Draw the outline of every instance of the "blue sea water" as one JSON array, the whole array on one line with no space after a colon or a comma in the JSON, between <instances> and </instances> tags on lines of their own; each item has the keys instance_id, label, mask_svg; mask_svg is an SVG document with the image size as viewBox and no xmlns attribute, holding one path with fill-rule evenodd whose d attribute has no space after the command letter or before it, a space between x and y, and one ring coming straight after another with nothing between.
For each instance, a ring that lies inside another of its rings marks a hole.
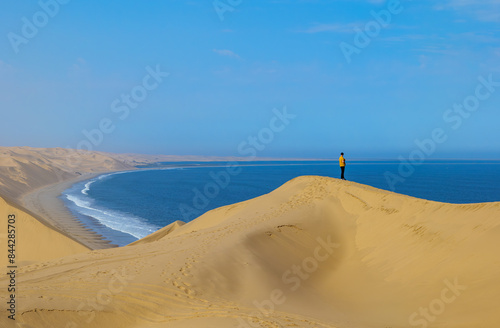
<instances>
[{"instance_id":1,"label":"blue sea water","mask_svg":"<svg viewBox=\"0 0 500 328\"><path fill-rule=\"evenodd\" d=\"M257 197L270 192L293 178L304 175L318 175L338 178L340 174L338 162L296 162L263 162L241 163L236 166L229 166L225 163L163 163L139 170L106 174L93 179L75 184L61 195L66 205L79 220L117 245L122 246L141 238L177 220L190 221L212 209ZM416 166L402 164L396 161L360 161L347 163L346 178L352 181L424 199L453 203L472 203L500 201L500 161L435 161Z\"/></svg>"}]
</instances>

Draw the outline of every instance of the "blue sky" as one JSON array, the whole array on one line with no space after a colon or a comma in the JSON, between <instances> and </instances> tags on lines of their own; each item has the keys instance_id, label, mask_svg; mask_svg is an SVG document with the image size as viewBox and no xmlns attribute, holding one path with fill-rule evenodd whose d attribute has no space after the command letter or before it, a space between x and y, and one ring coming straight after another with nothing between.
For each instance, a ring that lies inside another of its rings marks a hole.
<instances>
[{"instance_id":1,"label":"blue sky","mask_svg":"<svg viewBox=\"0 0 500 328\"><path fill-rule=\"evenodd\" d=\"M0 97L2 121L0 138L2 146L15 146L89 148L100 151L187 155L243 156L253 148L259 157L336 158L341 150L350 158L387 158L408 157L414 151L420 151L430 158L500 158L500 0L382 1L277 0L273 1L228 0L212 1L146 1L44 0L38 1L5 1L0 4ZM284 107L294 118L272 130L269 124ZM123 99L134 92L137 101L128 106ZM465 100L469 109L455 110L454 105L462 106ZM429 143L434 133L441 133L441 137ZM259 146L254 146L248 141L253 135ZM156 70L156 78L147 76Z\"/></svg>"}]
</instances>

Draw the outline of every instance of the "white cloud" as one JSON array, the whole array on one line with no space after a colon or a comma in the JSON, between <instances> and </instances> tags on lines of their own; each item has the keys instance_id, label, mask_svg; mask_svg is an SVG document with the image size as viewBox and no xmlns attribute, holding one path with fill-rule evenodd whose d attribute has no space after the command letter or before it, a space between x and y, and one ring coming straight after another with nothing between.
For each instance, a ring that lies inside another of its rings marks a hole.
<instances>
[{"instance_id":1,"label":"white cloud","mask_svg":"<svg viewBox=\"0 0 500 328\"><path fill-rule=\"evenodd\" d=\"M437 54L449 56L459 56L460 52L451 48L449 45L424 45L423 47L411 49L414 51L421 53L424 53Z\"/></svg>"},{"instance_id":2,"label":"white cloud","mask_svg":"<svg viewBox=\"0 0 500 328\"><path fill-rule=\"evenodd\" d=\"M222 56L228 56L226 57L236 58L240 59L240 56L234 52L230 50L224 49L213 49L213 53L214 52Z\"/></svg>"},{"instance_id":3,"label":"white cloud","mask_svg":"<svg viewBox=\"0 0 500 328\"><path fill-rule=\"evenodd\" d=\"M429 39L429 36L421 34L407 34L409 35L391 36L380 38L381 41L392 42L411 42L420 41L424 40Z\"/></svg>"},{"instance_id":4,"label":"white cloud","mask_svg":"<svg viewBox=\"0 0 500 328\"><path fill-rule=\"evenodd\" d=\"M485 22L498 22L500 19L500 0L448 0L435 5L434 8L436 10L452 10L466 14L472 14L477 20Z\"/></svg>"},{"instance_id":5,"label":"white cloud","mask_svg":"<svg viewBox=\"0 0 500 328\"><path fill-rule=\"evenodd\" d=\"M482 21L489 22L499 22L500 20L500 5L496 5L497 8L493 10L477 10L475 13L478 19Z\"/></svg>"},{"instance_id":6,"label":"white cloud","mask_svg":"<svg viewBox=\"0 0 500 328\"><path fill-rule=\"evenodd\" d=\"M336 23L334 24L317 24L305 30L301 31L303 33L310 33L310 34L327 32L340 33L352 33L354 28L360 25L361 24L356 23L340 24Z\"/></svg>"},{"instance_id":7,"label":"white cloud","mask_svg":"<svg viewBox=\"0 0 500 328\"><path fill-rule=\"evenodd\" d=\"M500 38L497 37L490 34L482 33L466 32L468 33L463 33L455 35L457 39L467 40L471 43L477 43L490 44L495 45L500 43Z\"/></svg>"},{"instance_id":8,"label":"white cloud","mask_svg":"<svg viewBox=\"0 0 500 328\"><path fill-rule=\"evenodd\" d=\"M500 0L448 0L447 3L452 6L456 7L474 5L500 5Z\"/></svg>"}]
</instances>

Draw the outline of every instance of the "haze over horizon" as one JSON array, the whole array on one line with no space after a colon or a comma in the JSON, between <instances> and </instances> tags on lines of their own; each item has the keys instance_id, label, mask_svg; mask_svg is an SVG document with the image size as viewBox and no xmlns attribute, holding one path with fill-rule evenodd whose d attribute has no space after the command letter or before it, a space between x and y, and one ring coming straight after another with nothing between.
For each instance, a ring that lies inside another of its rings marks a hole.
<instances>
[{"instance_id":1,"label":"haze over horizon","mask_svg":"<svg viewBox=\"0 0 500 328\"><path fill-rule=\"evenodd\" d=\"M250 1L150 1L146 2L42 0L28 2L6 2L1 4L0 53L0 99L2 110L1 146L59 147L88 149L105 152L213 156L247 156L289 158L336 158L341 150L350 158L414 158L421 160L441 158L498 159L500 146L500 41L500 0L386 1L308 0Z\"/></svg>"}]
</instances>

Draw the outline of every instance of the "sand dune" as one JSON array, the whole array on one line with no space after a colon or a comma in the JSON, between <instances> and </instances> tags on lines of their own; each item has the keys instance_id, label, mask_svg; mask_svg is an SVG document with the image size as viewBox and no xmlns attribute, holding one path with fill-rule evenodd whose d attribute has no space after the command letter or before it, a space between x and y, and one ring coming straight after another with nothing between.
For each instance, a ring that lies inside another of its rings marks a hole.
<instances>
[{"instance_id":1,"label":"sand dune","mask_svg":"<svg viewBox=\"0 0 500 328\"><path fill-rule=\"evenodd\" d=\"M196 162L237 162L260 161L272 161L307 160L299 158L295 159L266 158L264 157L254 158L250 157L222 156L215 156L179 155L157 155L137 154L129 153L131 154L102 153L100 153L113 158L127 165L136 166L154 164L162 162L185 162L189 161Z\"/></svg>"},{"instance_id":2,"label":"sand dune","mask_svg":"<svg viewBox=\"0 0 500 328\"><path fill-rule=\"evenodd\" d=\"M85 250L110 247L109 243L104 241L102 237L91 231L74 219L57 197L62 191L79 180L90 178L94 175L103 172L136 169L104 153L81 151L60 148L0 147L0 196L11 205L20 208L24 220L20 227L20 233L26 237L20 239L22 261L44 260ZM68 241L61 244L51 237L55 234ZM7 226L3 224L0 228L0 235L6 231ZM0 241L3 246L6 242L2 234ZM50 252L50 248L62 248L54 252ZM2 256L0 263L4 263L7 259ZM34 232L33 236L26 231ZM48 233L44 236L43 230ZM37 242L26 242L32 240Z\"/></svg>"},{"instance_id":3,"label":"sand dune","mask_svg":"<svg viewBox=\"0 0 500 328\"><path fill-rule=\"evenodd\" d=\"M9 197L16 201L22 195L37 188L81 176L86 174L113 171L134 169L134 167L118 160L105 153L81 151L59 148L4 147L0 147L0 195L3 197Z\"/></svg>"},{"instance_id":4,"label":"sand dune","mask_svg":"<svg viewBox=\"0 0 500 328\"><path fill-rule=\"evenodd\" d=\"M62 257L71 254L84 252L88 252L89 248L75 240L67 236L22 210L14 206L9 204L0 198L0 216L2 224L0 226L0 241L2 246L0 249L0 265L5 268L9 263L7 241L9 235L8 230L9 229L8 220L9 216L16 220L12 225L15 229L15 260L17 265L23 265L35 262ZM2 284L2 289L0 293L6 291Z\"/></svg>"},{"instance_id":5,"label":"sand dune","mask_svg":"<svg viewBox=\"0 0 500 328\"><path fill-rule=\"evenodd\" d=\"M248 157L231 157L209 156L193 156L165 155L155 155L133 154L123 154L107 153L103 153L125 164L134 166L145 165L163 162L172 162L197 161L201 162L212 161L216 162L219 161L223 162L238 161L248 161ZM259 160L274 160L272 159L260 158Z\"/></svg>"},{"instance_id":6,"label":"sand dune","mask_svg":"<svg viewBox=\"0 0 500 328\"><path fill-rule=\"evenodd\" d=\"M26 327L178 327L274 327L397 328L401 327L496 328L500 326L500 261L497 253L500 248L500 203L456 205L425 201L384 191L350 182L318 177L300 177L269 194L246 202L213 210L187 224L173 224L130 246L77 254L20 268L17 322ZM0 301L5 305L7 277L0 278ZM9 324L5 313L0 312L0 327Z\"/></svg>"}]
</instances>

